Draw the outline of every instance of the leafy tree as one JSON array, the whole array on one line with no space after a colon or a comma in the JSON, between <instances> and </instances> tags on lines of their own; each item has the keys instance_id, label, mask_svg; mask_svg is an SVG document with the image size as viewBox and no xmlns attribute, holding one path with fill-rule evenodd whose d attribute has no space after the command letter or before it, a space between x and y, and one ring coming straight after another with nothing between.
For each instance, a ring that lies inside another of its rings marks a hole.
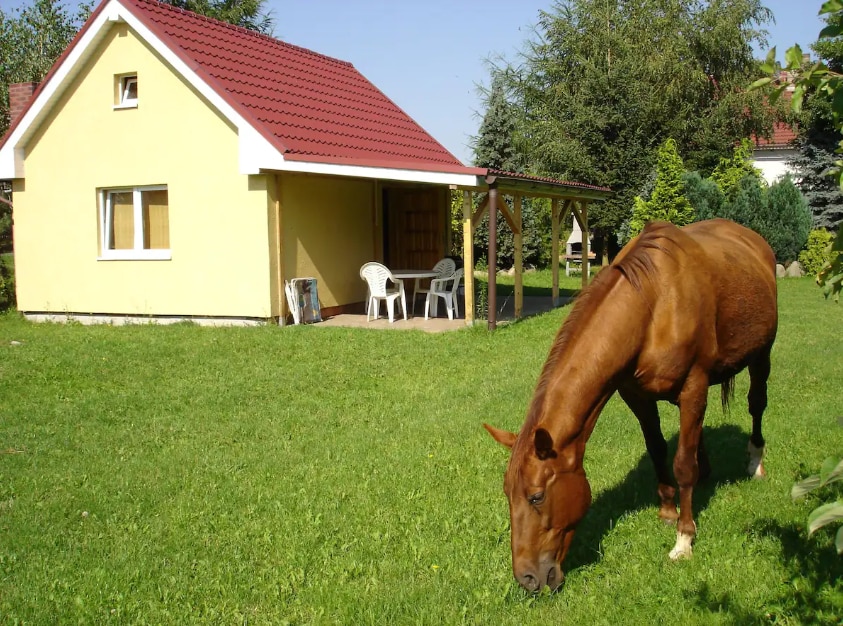
<instances>
[{"instance_id":1,"label":"leafy tree","mask_svg":"<svg viewBox=\"0 0 843 626\"><path fill-rule=\"evenodd\" d=\"M815 227L836 230L843 219L843 195L840 188L828 174L834 169L835 150L841 138L840 133L835 129L831 101L827 94L817 93L816 89L809 89L801 114L797 116L799 132L796 142L798 153L789 163L799 187L805 196L812 212ZM843 69L843 36L820 38L812 47L819 56L830 68Z\"/></svg>"},{"instance_id":2,"label":"leafy tree","mask_svg":"<svg viewBox=\"0 0 843 626\"><path fill-rule=\"evenodd\" d=\"M839 133L843 128L843 75L840 67L833 64L829 66L821 60L809 67L803 67L803 55L800 47L796 45L787 50L785 55L786 69L796 76L795 87L791 101L791 108L797 114L801 113L804 96L808 93L827 98L831 104L830 111L833 126ZM843 284L843 229L839 229L831 246L829 263L818 275L817 280L827 297L832 294L837 301ZM843 32L843 2L839 0L827 0L820 9L820 15L826 15L827 26L820 32L819 41L839 39ZM771 48L765 62L760 69L768 76L757 80L752 85L752 90L772 85L777 68L776 57L776 48ZM837 184L843 186L843 161L837 160L834 165L833 174ZM772 92L771 99L773 101L780 97L786 87L782 85ZM829 46L843 45L838 42L829 42ZM838 151L843 151L843 139L839 144Z\"/></svg>"},{"instance_id":3,"label":"leafy tree","mask_svg":"<svg viewBox=\"0 0 843 626\"><path fill-rule=\"evenodd\" d=\"M264 11L265 0L159 0L162 2L177 7L265 34L272 35L274 28L274 20L271 13Z\"/></svg>"},{"instance_id":4,"label":"leafy tree","mask_svg":"<svg viewBox=\"0 0 843 626\"><path fill-rule=\"evenodd\" d=\"M830 113L833 126L839 133L843 128L843 70L838 64L827 65L821 61L808 68L802 68L802 54L800 46L796 45L787 50L785 57L788 70L797 72L794 95L791 99L791 107L797 115L801 110L804 94L810 92L827 97L830 103ZM824 289L826 297L833 294L836 300L843 285L843 227L838 232L830 248L828 262L818 275L817 281ZM824 463L819 474L794 485L791 496L796 499L813 490L838 480L843 476L843 464L838 457L828 457ZM843 46L840 38L843 33L843 2L839 0L828 0L821 6L820 15L826 15L827 26L820 32L819 41L830 40L828 46ZM816 507L808 517L809 535L823 526L843 520L843 501L838 500ZM765 64L761 68L768 76L754 82L752 88L760 88L771 84L776 67L776 53L774 48L769 51ZM837 183L843 187L843 162L837 160L834 174ZM835 545L839 554L843 554L843 526L837 530ZM781 85L773 94L774 98L780 96L785 87ZM839 392L839 381L828 381L833 384ZM843 151L843 141L841 139L838 150ZM819 48L821 57L828 58ZM838 422L843 426L843 419L838 418ZM834 56L839 60L843 55Z\"/></svg>"},{"instance_id":5,"label":"leafy tree","mask_svg":"<svg viewBox=\"0 0 843 626\"><path fill-rule=\"evenodd\" d=\"M90 12L91 5L83 3L76 14L72 15L61 0L36 0L30 5L25 5L7 14L0 8L0 137L6 132L10 123L8 85L20 82L40 82L58 57L68 45Z\"/></svg>"},{"instance_id":6,"label":"leafy tree","mask_svg":"<svg viewBox=\"0 0 843 626\"><path fill-rule=\"evenodd\" d=\"M694 209L684 193L683 175L684 169L682 160L678 153L675 141L669 137L659 148L657 159L655 186L649 201L643 200L640 196L636 196L632 219L630 221L630 236L634 236L642 231L648 220L663 220L681 226L691 223L694 219Z\"/></svg>"},{"instance_id":7,"label":"leafy tree","mask_svg":"<svg viewBox=\"0 0 843 626\"><path fill-rule=\"evenodd\" d=\"M523 152L533 170L554 177L608 186L616 193L611 199L594 205L590 213L590 225L601 234L613 233L629 216L634 199L654 167L657 147L668 137L675 137L679 151L692 167L708 173L739 139L771 128L772 119L759 94L748 94L744 88L755 70L751 44L764 41L760 28L772 15L758 0L714 0L703 3L692 0L566 0L555 3L550 11L541 13L534 40L530 42L521 65L508 67L505 75L521 115Z\"/></svg>"}]
</instances>

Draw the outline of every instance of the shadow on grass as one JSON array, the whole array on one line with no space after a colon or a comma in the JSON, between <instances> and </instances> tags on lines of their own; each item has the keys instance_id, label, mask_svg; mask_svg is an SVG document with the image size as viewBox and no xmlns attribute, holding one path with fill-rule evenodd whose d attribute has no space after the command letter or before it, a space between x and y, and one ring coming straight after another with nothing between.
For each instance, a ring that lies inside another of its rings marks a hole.
<instances>
[{"instance_id":1,"label":"shadow on grass","mask_svg":"<svg viewBox=\"0 0 843 626\"><path fill-rule=\"evenodd\" d=\"M752 530L762 536L775 538L780 546L782 562L788 573L780 583L781 592L763 606L747 606L727 593L715 592L704 582L688 595L688 601L700 609L717 615L719 619L731 624L807 623L816 624L841 624L843 616L843 558L837 555L832 545L808 537L805 529L792 524L784 525L775 520L765 519L754 523ZM600 560L601 543L618 518L630 512L653 507L653 525L660 524L655 512L657 502L655 472L648 454L643 451L638 463L621 483L597 496L579 529L566 561L566 572ZM712 470L711 475L694 489L694 515L697 519L721 485L751 479L746 472L748 434L736 425L727 424L703 430ZM669 442L669 460L675 452L677 439L675 435Z\"/></svg>"},{"instance_id":2,"label":"shadow on grass","mask_svg":"<svg viewBox=\"0 0 843 626\"><path fill-rule=\"evenodd\" d=\"M830 545L808 537L805 529L792 524L783 525L777 521L768 519L757 522L753 527L754 531L777 540L781 550L781 560L788 574L779 587L783 590L763 607L747 607L736 601L727 593L714 593L705 583L689 600L700 608L719 615L728 614L734 624L796 623L801 624L840 624L843 617L843 560Z\"/></svg>"},{"instance_id":3,"label":"shadow on grass","mask_svg":"<svg viewBox=\"0 0 843 626\"><path fill-rule=\"evenodd\" d=\"M582 566L586 566L599 560L602 541L619 518L627 513L658 505L656 474L651 461L645 450L643 434L640 439L642 455L636 466L620 484L599 494L594 500L586 517L580 525L570 551L566 559L566 570L570 571ZM711 428L704 428L704 438L711 465L711 475L695 487L693 500L695 520L707 506L719 485L751 478L745 473L748 459L746 451L748 434L735 425L726 424ZM669 451L668 462L671 467L677 443L678 434L668 442ZM653 525L662 524L653 510Z\"/></svg>"}]
</instances>

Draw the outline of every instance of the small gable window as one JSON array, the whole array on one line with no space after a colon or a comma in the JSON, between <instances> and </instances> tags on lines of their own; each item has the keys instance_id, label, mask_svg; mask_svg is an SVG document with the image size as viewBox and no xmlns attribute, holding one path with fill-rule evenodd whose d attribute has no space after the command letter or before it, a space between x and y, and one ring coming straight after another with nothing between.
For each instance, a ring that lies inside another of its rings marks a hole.
<instances>
[{"instance_id":1,"label":"small gable window","mask_svg":"<svg viewBox=\"0 0 843 626\"><path fill-rule=\"evenodd\" d=\"M130 188L106 189L100 190L100 207L99 224L101 248L100 259L119 260L169 260L171 256L169 237L169 210L168 193L166 185Z\"/></svg>"},{"instance_id":2,"label":"small gable window","mask_svg":"<svg viewBox=\"0 0 843 626\"><path fill-rule=\"evenodd\" d=\"M116 89L116 96L115 108L133 108L138 106L138 80L136 74L128 74L126 75L120 75L116 77L115 85Z\"/></svg>"}]
</instances>

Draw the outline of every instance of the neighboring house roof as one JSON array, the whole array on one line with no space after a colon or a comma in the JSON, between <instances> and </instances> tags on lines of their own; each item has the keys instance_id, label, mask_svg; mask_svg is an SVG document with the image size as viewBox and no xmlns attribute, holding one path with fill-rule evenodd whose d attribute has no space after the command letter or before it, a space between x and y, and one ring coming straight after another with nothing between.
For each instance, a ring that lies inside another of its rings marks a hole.
<instances>
[{"instance_id":1,"label":"neighboring house roof","mask_svg":"<svg viewBox=\"0 0 843 626\"><path fill-rule=\"evenodd\" d=\"M793 142L798 136L796 131L791 125L784 122L776 122L773 128L773 132L770 138L766 138L753 136L755 148L763 150L772 150L776 149L780 150L789 149L793 149Z\"/></svg>"},{"instance_id":2,"label":"neighboring house roof","mask_svg":"<svg viewBox=\"0 0 843 626\"><path fill-rule=\"evenodd\" d=\"M78 75L114 22L125 22L237 128L240 142L240 173L275 170L411 180L471 187L491 172L484 168L466 167L350 64L258 33L151 0L103 0L36 90L31 101L0 143L0 179L23 178L24 160L23 146L72 80ZM524 179L572 189L589 189L605 196L609 189L518 175Z\"/></svg>"}]
</instances>

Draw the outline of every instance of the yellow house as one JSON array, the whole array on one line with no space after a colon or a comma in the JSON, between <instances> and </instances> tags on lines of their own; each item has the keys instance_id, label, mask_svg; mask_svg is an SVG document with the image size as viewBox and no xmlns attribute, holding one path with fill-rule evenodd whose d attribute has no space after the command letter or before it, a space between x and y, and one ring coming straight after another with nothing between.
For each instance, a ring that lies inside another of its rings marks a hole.
<instances>
[{"instance_id":1,"label":"yellow house","mask_svg":"<svg viewBox=\"0 0 843 626\"><path fill-rule=\"evenodd\" d=\"M591 200L606 197L607 189L467 168L348 63L151 0L103 0L41 84L10 87L11 100L25 103L0 145L0 179L12 181L18 309L32 319L75 317L81 319L167 318L217 322L285 320L284 281L299 276L316 277L323 315L360 308L367 291L357 272L363 263L376 259L394 267L430 267L449 250L449 190L488 191L498 180L511 182L511 194L528 185L534 194L561 198L575 213Z\"/></svg>"}]
</instances>

